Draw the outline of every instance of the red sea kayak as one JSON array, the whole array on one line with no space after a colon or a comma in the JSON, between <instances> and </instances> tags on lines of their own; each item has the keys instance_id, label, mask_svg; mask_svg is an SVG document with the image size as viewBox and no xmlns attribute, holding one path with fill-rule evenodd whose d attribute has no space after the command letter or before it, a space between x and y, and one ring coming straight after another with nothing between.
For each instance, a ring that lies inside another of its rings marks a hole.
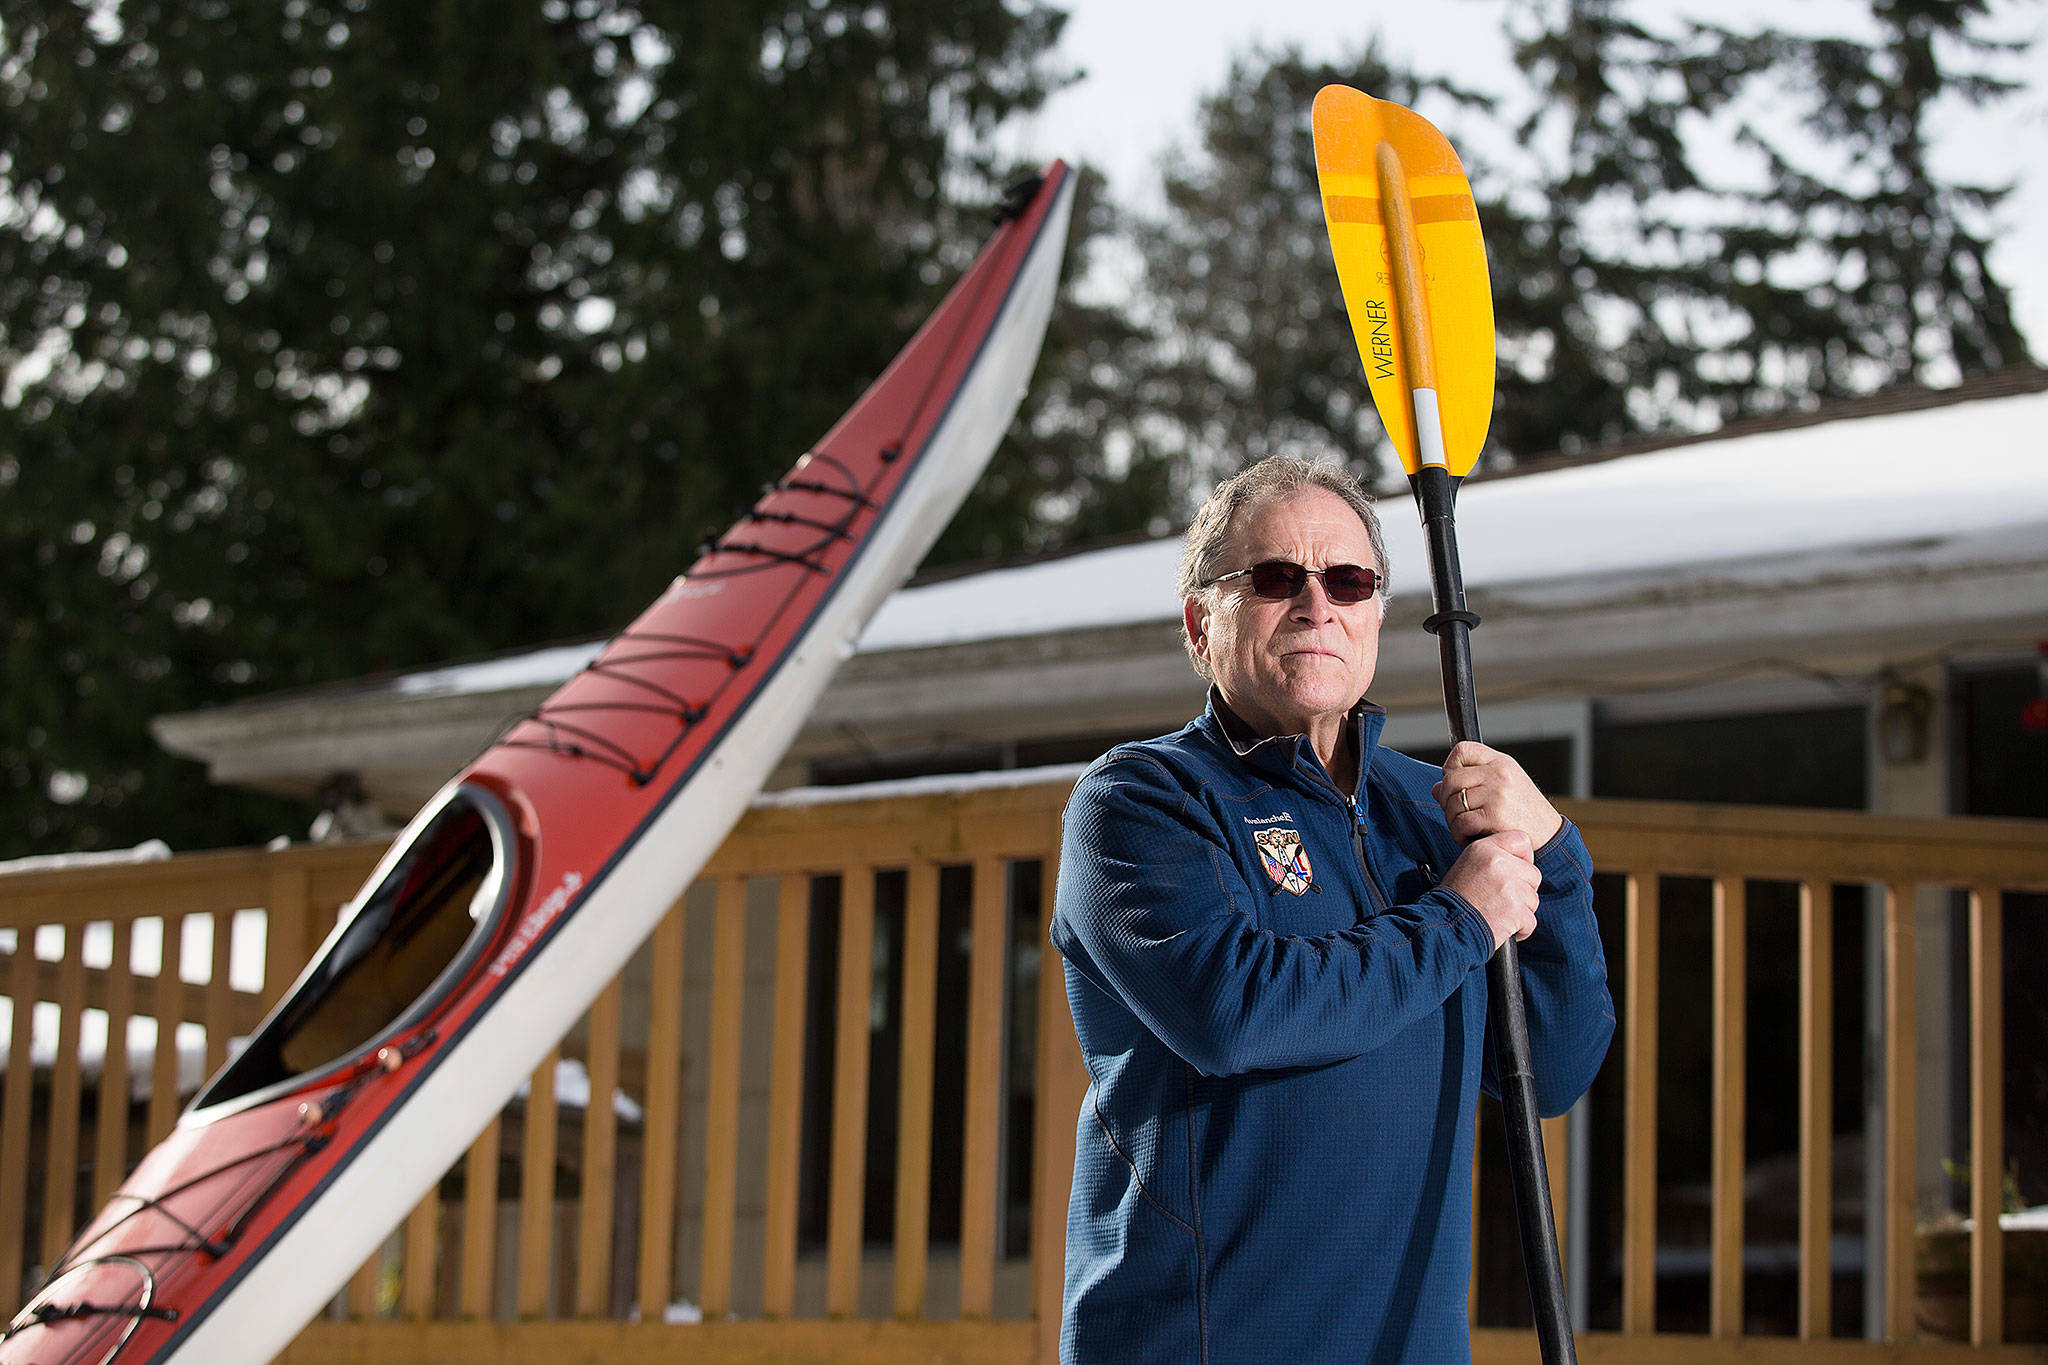
<instances>
[{"instance_id":1,"label":"red sea kayak","mask_svg":"<svg viewBox=\"0 0 2048 1365\"><path fill-rule=\"evenodd\" d=\"M618 971L719 845L766 777L875 608L912 570L972 485L1012 419L1036 361L1056 291L1073 197L1073 174L1059 163L1013 195L1008 214L971 268L883 375L815 447L593 662L454 779L401 834L299 980L92 1222L0 1342L0 1364L119 1361L218 1365L269 1360L284 1348L433 1185Z\"/></svg>"}]
</instances>

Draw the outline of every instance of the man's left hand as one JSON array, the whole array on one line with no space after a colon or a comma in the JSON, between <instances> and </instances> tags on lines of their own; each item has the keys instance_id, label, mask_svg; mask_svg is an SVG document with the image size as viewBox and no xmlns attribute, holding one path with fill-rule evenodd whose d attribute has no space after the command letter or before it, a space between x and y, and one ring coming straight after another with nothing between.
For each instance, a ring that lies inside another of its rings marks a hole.
<instances>
[{"instance_id":1,"label":"man's left hand","mask_svg":"<svg viewBox=\"0 0 2048 1365\"><path fill-rule=\"evenodd\" d=\"M1432 794L1442 808L1452 833L1463 844L1507 830L1521 830L1540 850L1561 830L1564 820L1513 758L1481 743L1463 740L1452 748L1443 766L1444 778L1433 787Z\"/></svg>"}]
</instances>

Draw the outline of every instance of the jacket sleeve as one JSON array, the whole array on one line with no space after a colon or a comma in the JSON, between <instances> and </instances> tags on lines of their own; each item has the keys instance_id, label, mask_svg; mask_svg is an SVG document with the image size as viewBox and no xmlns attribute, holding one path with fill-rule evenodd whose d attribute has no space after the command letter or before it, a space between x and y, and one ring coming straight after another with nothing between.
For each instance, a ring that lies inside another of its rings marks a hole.
<instances>
[{"instance_id":1,"label":"jacket sleeve","mask_svg":"<svg viewBox=\"0 0 2048 1365\"><path fill-rule=\"evenodd\" d=\"M1578 829L1569 822L1538 854L1537 867L1542 874L1537 929L1519 948L1537 1106L1543 1118L1565 1113L1592 1083L1605 1056L1616 1023L1607 983L1604 952L1592 904L1591 859ZM1496 1063L1489 1040L1481 1082L1487 1094L1498 1096Z\"/></svg>"},{"instance_id":2,"label":"jacket sleeve","mask_svg":"<svg viewBox=\"0 0 2048 1365\"><path fill-rule=\"evenodd\" d=\"M1051 938L1077 973L1125 1007L1161 1041L1198 1070L1210 1076L1330 1063L1370 1051L1446 1000L1491 953L1493 936L1482 917L1455 893L1437 889L1351 929L1315 936L1287 936L1260 927L1250 911L1255 896L1206 813L1153 759L1116 754L1083 776L1067 808Z\"/></svg>"}]
</instances>

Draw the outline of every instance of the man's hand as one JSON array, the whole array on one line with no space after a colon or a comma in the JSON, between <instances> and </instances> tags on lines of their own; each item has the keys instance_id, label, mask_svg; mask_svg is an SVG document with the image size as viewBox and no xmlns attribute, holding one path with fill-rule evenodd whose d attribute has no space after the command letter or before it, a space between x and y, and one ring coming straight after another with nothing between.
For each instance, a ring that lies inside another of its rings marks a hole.
<instances>
[{"instance_id":1,"label":"man's hand","mask_svg":"<svg viewBox=\"0 0 2048 1365\"><path fill-rule=\"evenodd\" d=\"M1460 895L1477 909L1492 930L1496 950L1510 937L1524 940L1535 930L1541 875L1534 863L1534 846L1527 835L1517 829L1484 836L1469 844L1440 883Z\"/></svg>"},{"instance_id":2,"label":"man's hand","mask_svg":"<svg viewBox=\"0 0 2048 1365\"><path fill-rule=\"evenodd\" d=\"M1533 848L1541 848L1559 833L1564 820L1514 759L1477 741L1461 741L1452 748L1443 767L1444 778L1431 789L1455 837L1469 845L1487 836L1512 830L1526 834Z\"/></svg>"}]
</instances>

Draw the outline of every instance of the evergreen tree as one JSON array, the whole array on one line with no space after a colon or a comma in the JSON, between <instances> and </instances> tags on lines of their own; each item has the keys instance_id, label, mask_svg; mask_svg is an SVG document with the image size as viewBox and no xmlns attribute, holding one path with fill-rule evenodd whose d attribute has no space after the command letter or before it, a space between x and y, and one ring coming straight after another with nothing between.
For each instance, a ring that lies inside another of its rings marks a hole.
<instances>
[{"instance_id":1,"label":"evergreen tree","mask_svg":"<svg viewBox=\"0 0 2048 1365\"><path fill-rule=\"evenodd\" d=\"M1307 111L1319 86L1338 81L1422 110L1440 124L1464 157L1486 234L1500 359L1488 465L1660 431L1695 429L1906 383L1947 383L2027 359L2002 287L1989 271L1987 221L2003 190L1944 181L1927 167L1928 118L1944 99L1980 106L2010 91L1975 61L2001 48L1974 35L1985 5L1872 0L1878 41L1741 32L1696 22L1651 28L1624 0L1520 0L1514 11L1517 56L1529 86L1483 96L1392 65L1376 52L1322 66L1289 51L1245 60L1204 108L1199 155L1166 170L1167 216L1139 230L1147 264L1138 312L1156 338L1128 379L1197 483L1289 446L1338 453L1377 476L1391 464L1362 381L1331 264L1314 175ZM1472 130L1515 106L1529 106L1514 160L1488 162Z\"/></svg>"},{"instance_id":2,"label":"evergreen tree","mask_svg":"<svg viewBox=\"0 0 2048 1365\"><path fill-rule=\"evenodd\" d=\"M375 0L126 0L118 7L24 0L0 24L0 554L7 570L0 733L0 852L104 846L158 834L187 845L275 833L274 809L222 823L201 774L154 751L144 719L233 697L595 631L626 620L766 478L817 437L893 353L982 234L1001 170L985 147L999 121L1042 97L1058 12L1005 0L730 0L550 0L478 11L478 26L452 25L448 8Z\"/></svg>"},{"instance_id":3,"label":"evergreen tree","mask_svg":"<svg viewBox=\"0 0 2048 1365\"><path fill-rule=\"evenodd\" d=\"M1517 59L1533 84L1535 112L1520 130L1525 146L1564 145L1563 164L1545 169L1541 211L1509 218L1488 246L1518 282L1522 305L1503 318L1504 345L1548 357L1548 365L1504 378L1502 445L1521 454L1600 443L1645 430L1696 428L1907 383L1945 384L2027 359L2004 289L1988 271L1987 222L2004 189L1944 181L1928 166L1929 118L1945 100L1980 107L2012 91L1982 68L1982 57L2008 47L1974 36L1986 5L1935 0L1871 0L1876 41L1680 22L1654 30L1618 0L1526 0L1517 7ZM1552 388L1570 419L1552 429L1527 423ZM1747 176L1708 168L1747 152Z\"/></svg>"},{"instance_id":4,"label":"evergreen tree","mask_svg":"<svg viewBox=\"0 0 2048 1365\"><path fill-rule=\"evenodd\" d=\"M1929 165L1931 119L1944 102L1980 108L2012 96L2018 86L1990 73L1984 59L2024 51L2024 44L1980 38L1975 30L1988 16L1987 0L1871 0L1876 42L1773 36L1791 70L1781 89L1810 92L1804 115L1806 129L1845 158L1847 166L1815 168L1753 128L1745 136L1766 155L1772 186L1768 200L1785 206L1804 226L1804 236L1841 264L1814 288L1820 304L1851 318L1868 364L1843 366L1809 338L1796 339L1817 393L1909 381L1941 384L2028 360L2028 350L2012 318L2007 292L1990 273L1988 223L2011 187L1943 181Z\"/></svg>"}]
</instances>

